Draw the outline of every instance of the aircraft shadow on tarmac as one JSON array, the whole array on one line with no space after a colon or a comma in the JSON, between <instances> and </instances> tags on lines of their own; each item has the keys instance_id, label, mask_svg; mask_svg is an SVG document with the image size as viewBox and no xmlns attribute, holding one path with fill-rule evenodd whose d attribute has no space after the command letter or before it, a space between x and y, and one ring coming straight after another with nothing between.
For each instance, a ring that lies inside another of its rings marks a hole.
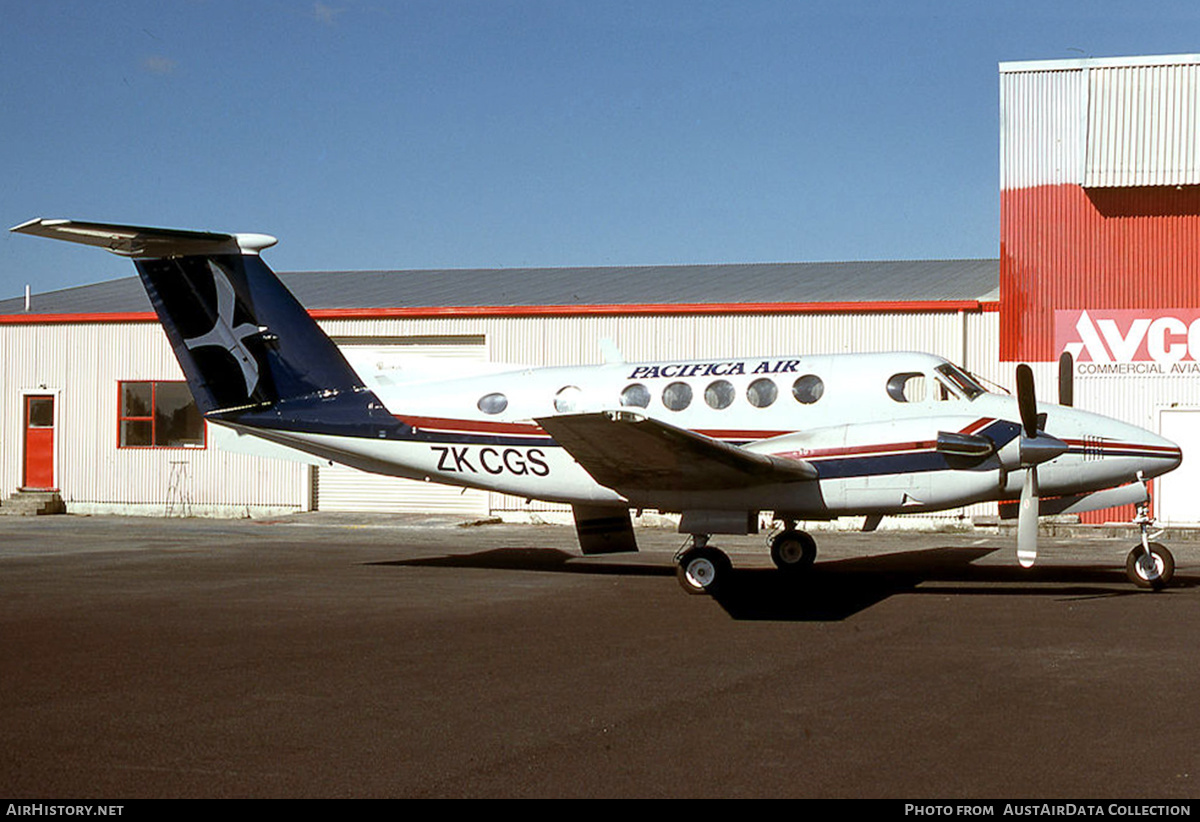
<instances>
[{"instance_id":1,"label":"aircraft shadow on tarmac","mask_svg":"<svg viewBox=\"0 0 1200 822\"><path fill-rule=\"evenodd\" d=\"M1048 563L1028 570L1015 565L973 565L974 561L1000 549L943 547L910 552L817 563L808 577L794 581L768 569L749 570L715 598L736 619L759 620L839 621L899 594L949 596L1034 596L1076 600L1148 595L1154 593L1131 586L1122 567L1085 565L1057 566ZM1196 583L1177 578L1171 587L1191 587Z\"/></svg>"},{"instance_id":2,"label":"aircraft shadow on tarmac","mask_svg":"<svg viewBox=\"0 0 1200 822\"><path fill-rule=\"evenodd\" d=\"M938 547L923 550L818 562L805 577L790 578L769 567L736 568L714 600L736 620L839 621L899 594L1036 596L1074 599L1107 598L1152 594L1130 586L1122 567L1091 565L1054 566L1048 563L1027 570L1014 565L977 565L973 563L999 548ZM674 567L625 561L613 556L598 560L551 548L513 547L466 554L369 563L373 565L487 569L620 576L673 577ZM1171 588L1194 587L1197 582L1176 577ZM922 589L923 583L939 583Z\"/></svg>"}]
</instances>

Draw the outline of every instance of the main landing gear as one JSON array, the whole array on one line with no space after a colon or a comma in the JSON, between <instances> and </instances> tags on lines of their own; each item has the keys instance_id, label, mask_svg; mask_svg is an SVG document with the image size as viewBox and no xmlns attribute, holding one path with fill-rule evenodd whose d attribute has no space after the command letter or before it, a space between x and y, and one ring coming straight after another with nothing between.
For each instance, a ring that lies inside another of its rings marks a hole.
<instances>
[{"instance_id":1,"label":"main landing gear","mask_svg":"<svg viewBox=\"0 0 1200 822\"><path fill-rule=\"evenodd\" d=\"M697 595L703 594L716 595L726 585L732 569L732 564L727 555L718 549L708 545L708 535L692 535L690 547L683 549L676 557L677 564L676 575L680 584L687 593Z\"/></svg>"},{"instance_id":2,"label":"main landing gear","mask_svg":"<svg viewBox=\"0 0 1200 822\"><path fill-rule=\"evenodd\" d=\"M1126 572L1129 579L1139 587L1160 590L1170 582L1174 575L1175 565L1172 554L1163 545L1150 540L1161 535L1161 531L1150 535L1149 530L1153 523L1153 519L1148 512L1148 507L1144 504L1140 504L1134 522L1140 526L1141 542L1132 549L1126 558Z\"/></svg>"},{"instance_id":3,"label":"main landing gear","mask_svg":"<svg viewBox=\"0 0 1200 822\"><path fill-rule=\"evenodd\" d=\"M725 553L709 544L709 534L693 534L690 543L676 555L677 568L676 575L681 587L689 594L718 594L728 583L728 579L732 571L732 563ZM789 527L770 538L770 552L772 560L778 569L791 577L798 576L812 567L816 556L816 542L808 533Z\"/></svg>"},{"instance_id":4,"label":"main landing gear","mask_svg":"<svg viewBox=\"0 0 1200 822\"><path fill-rule=\"evenodd\" d=\"M797 575L807 571L814 563L817 551L815 540L806 532L790 527L770 538L770 555L777 568L789 575Z\"/></svg>"}]
</instances>

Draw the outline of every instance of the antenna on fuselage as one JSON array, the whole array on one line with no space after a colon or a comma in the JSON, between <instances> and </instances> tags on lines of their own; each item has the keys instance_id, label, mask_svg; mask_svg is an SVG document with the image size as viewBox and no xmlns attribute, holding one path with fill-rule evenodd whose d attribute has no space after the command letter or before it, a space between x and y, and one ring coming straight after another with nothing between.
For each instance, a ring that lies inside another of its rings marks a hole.
<instances>
[{"instance_id":1,"label":"antenna on fuselage","mask_svg":"<svg viewBox=\"0 0 1200 822\"><path fill-rule=\"evenodd\" d=\"M624 364L625 360L622 353L616 343L611 338L606 337L599 339L599 345L601 350L602 360L603 364Z\"/></svg>"}]
</instances>

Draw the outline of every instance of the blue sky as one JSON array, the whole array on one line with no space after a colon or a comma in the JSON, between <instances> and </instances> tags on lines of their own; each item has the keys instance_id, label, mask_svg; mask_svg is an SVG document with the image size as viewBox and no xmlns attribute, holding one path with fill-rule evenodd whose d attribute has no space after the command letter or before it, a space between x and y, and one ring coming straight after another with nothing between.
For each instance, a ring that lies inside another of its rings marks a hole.
<instances>
[{"instance_id":1,"label":"blue sky","mask_svg":"<svg viewBox=\"0 0 1200 822\"><path fill-rule=\"evenodd\" d=\"M1200 52L1200 3L1188 2L936 2L625 0L184 0L99 3L88 0L0 1L1 220L6 228L36 216L274 234L281 242L265 256L276 270L383 269L998 257L998 62ZM0 298L128 276L130 263L99 251L5 233L0 239Z\"/></svg>"}]
</instances>

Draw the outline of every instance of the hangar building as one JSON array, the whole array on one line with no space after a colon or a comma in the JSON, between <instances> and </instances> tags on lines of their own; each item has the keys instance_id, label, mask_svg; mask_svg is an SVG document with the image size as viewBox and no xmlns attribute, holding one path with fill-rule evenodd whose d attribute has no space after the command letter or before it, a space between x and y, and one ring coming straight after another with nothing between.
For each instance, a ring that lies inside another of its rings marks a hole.
<instances>
[{"instance_id":1,"label":"hangar building","mask_svg":"<svg viewBox=\"0 0 1200 822\"><path fill-rule=\"evenodd\" d=\"M1154 429L1200 455L1200 223L1200 55L1006 63L1000 65L1000 260L318 273L284 274L284 281L354 362L390 363L410 354L543 365L601 361L601 340L612 340L629 361L905 349L937 353L1000 385L1011 385L1014 362L1034 363L1040 393L1052 399L1057 356L1065 349L1075 355L1076 405ZM474 514L547 507L480 491L467 491L238 454L217 447L221 435L194 414L178 367L135 276L0 304L0 489L55 487L72 511L246 515L301 510L449 511ZM1159 517L1175 523L1199 521L1200 458L1183 464L1155 490ZM1128 512L1097 512L1092 519L1127 518Z\"/></svg>"},{"instance_id":2,"label":"hangar building","mask_svg":"<svg viewBox=\"0 0 1200 822\"><path fill-rule=\"evenodd\" d=\"M1054 362L1065 349L1075 357L1076 405L1159 432L1183 446L1184 465L1159 480L1155 492L1156 515L1170 522L1197 522L1200 514L1196 501L1200 487L1200 55L1006 63L1000 65L1001 191L1000 305L1000 360L1045 364L1036 369L1040 384L1052 385Z\"/></svg>"}]
</instances>

